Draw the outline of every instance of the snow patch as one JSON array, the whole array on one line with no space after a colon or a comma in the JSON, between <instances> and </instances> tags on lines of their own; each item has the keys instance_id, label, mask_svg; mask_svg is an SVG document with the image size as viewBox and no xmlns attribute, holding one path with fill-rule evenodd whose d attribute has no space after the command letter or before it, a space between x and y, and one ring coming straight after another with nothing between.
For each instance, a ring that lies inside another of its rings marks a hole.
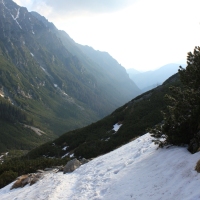
<instances>
[{"instance_id":1,"label":"snow patch","mask_svg":"<svg viewBox=\"0 0 200 200\"><path fill-rule=\"evenodd\" d=\"M71 153L70 158L74 157L74 154L72 154Z\"/></svg>"},{"instance_id":2,"label":"snow patch","mask_svg":"<svg viewBox=\"0 0 200 200\"><path fill-rule=\"evenodd\" d=\"M61 173L48 173L44 178L33 185L18 189L10 190L12 183L0 190L0 200L27 199L32 199L86 200L127 200L131 199L140 200L155 200L159 199L166 200L172 199L183 200L195 200L200 199L200 193L199 189L200 181L200 175L194 169L195 166L200 156L200 152L194 154L190 154L185 147L172 147L165 149L157 149L157 147L152 141L150 134L146 134L133 141L107 154L98 157L86 164L82 166L72 173L65 174Z\"/></svg>"},{"instance_id":3,"label":"snow patch","mask_svg":"<svg viewBox=\"0 0 200 200\"><path fill-rule=\"evenodd\" d=\"M8 9L5 4L4 1L5 0L2 0L2 3L6 9Z\"/></svg>"},{"instance_id":4,"label":"snow patch","mask_svg":"<svg viewBox=\"0 0 200 200\"><path fill-rule=\"evenodd\" d=\"M60 158L63 158L69 155L69 153L67 153Z\"/></svg>"},{"instance_id":5,"label":"snow patch","mask_svg":"<svg viewBox=\"0 0 200 200\"><path fill-rule=\"evenodd\" d=\"M0 164L4 162L4 157L6 157L7 156L9 152L5 152L7 153L1 153L0 156Z\"/></svg>"},{"instance_id":6,"label":"snow patch","mask_svg":"<svg viewBox=\"0 0 200 200\"><path fill-rule=\"evenodd\" d=\"M16 18L15 16L15 20L19 18L20 10L20 8L18 8Z\"/></svg>"},{"instance_id":7,"label":"snow patch","mask_svg":"<svg viewBox=\"0 0 200 200\"><path fill-rule=\"evenodd\" d=\"M62 150L66 151L66 149L70 146L65 146L65 148L64 146Z\"/></svg>"},{"instance_id":8,"label":"snow patch","mask_svg":"<svg viewBox=\"0 0 200 200\"><path fill-rule=\"evenodd\" d=\"M15 17L10 13L12 17L18 25L21 30L22 28L17 20L19 17L20 12L20 8L18 8L17 13Z\"/></svg>"},{"instance_id":9,"label":"snow patch","mask_svg":"<svg viewBox=\"0 0 200 200\"><path fill-rule=\"evenodd\" d=\"M122 125L123 124L120 124L116 123L113 127L112 131L113 130L117 132Z\"/></svg>"},{"instance_id":10,"label":"snow patch","mask_svg":"<svg viewBox=\"0 0 200 200\"><path fill-rule=\"evenodd\" d=\"M46 133L41 130L35 127L23 124L25 125L23 126L32 130L39 136L42 136L40 135L44 134Z\"/></svg>"}]
</instances>

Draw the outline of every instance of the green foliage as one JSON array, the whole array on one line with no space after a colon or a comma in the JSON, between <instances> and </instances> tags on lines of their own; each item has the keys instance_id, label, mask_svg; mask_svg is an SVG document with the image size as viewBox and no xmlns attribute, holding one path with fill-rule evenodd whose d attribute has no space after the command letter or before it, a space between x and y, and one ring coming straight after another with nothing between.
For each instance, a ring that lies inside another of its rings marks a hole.
<instances>
[{"instance_id":1,"label":"green foliage","mask_svg":"<svg viewBox=\"0 0 200 200\"><path fill-rule=\"evenodd\" d=\"M43 143L47 141L48 141L48 137L45 134L40 137L34 132L31 129L25 128L23 124L31 125L33 124L33 120L31 119L29 114L21 109L18 108L10 103L5 99L4 98L0 98L0 128L1 126L0 133L0 152L3 152L8 151L13 149L30 150Z\"/></svg>"},{"instance_id":2,"label":"green foliage","mask_svg":"<svg viewBox=\"0 0 200 200\"><path fill-rule=\"evenodd\" d=\"M40 157L44 155L51 157L53 156L60 157L68 153L74 153L74 156L78 158L81 157L90 158L98 156L106 153L116 148L145 133L147 128L152 126L158 123L162 120L162 116L159 110L164 110L166 106L163 100L165 94L169 92L169 86L173 84L176 85L180 83L176 82L170 81L163 85L156 88L137 97L123 106L116 110L110 115L97 122L85 127L68 132L64 134L57 139L51 142L45 144L29 152L28 155L31 158L35 158ZM122 123L121 128L115 133L113 129L113 125L117 123ZM65 150L62 148L67 146L69 147Z\"/></svg>"},{"instance_id":3,"label":"green foliage","mask_svg":"<svg viewBox=\"0 0 200 200\"><path fill-rule=\"evenodd\" d=\"M53 167L51 166L65 165L69 160L68 158L58 159L53 159L41 158L32 160L30 159L25 159L22 157L20 158L18 158L12 159L0 165L0 188L1 188L8 184L16 179L16 177L20 176L24 174L33 173L37 171L39 169L43 169Z\"/></svg>"},{"instance_id":4,"label":"green foliage","mask_svg":"<svg viewBox=\"0 0 200 200\"><path fill-rule=\"evenodd\" d=\"M0 120L3 120L14 123L15 122L23 122L27 121L27 117L26 113L19 109L15 107L9 103L2 102L0 98Z\"/></svg>"},{"instance_id":5,"label":"green foliage","mask_svg":"<svg viewBox=\"0 0 200 200\"><path fill-rule=\"evenodd\" d=\"M11 170L7 171L5 171L1 174L0 175L0 188L1 188L8 184L17 178L18 174L17 172L14 172Z\"/></svg>"},{"instance_id":6,"label":"green foliage","mask_svg":"<svg viewBox=\"0 0 200 200\"><path fill-rule=\"evenodd\" d=\"M46 135L38 136L35 132L28 128L25 128L22 124L18 123L9 123L5 121L0 120L0 128L1 126L0 133L0 152L4 152L12 150L30 150L48 141L49 140L49 136Z\"/></svg>"},{"instance_id":7,"label":"green foliage","mask_svg":"<svg viewBox=\"0 0 200 200\"><path fill-rule=\"evenodd\" d=\"M161 146L172 144L176 145L189 144L190 140L195 137L195 136L200 129L200 114L199 116L200 110L200 47L195 47L195 48L193 53L188 53L187 62L187 66L184 70L181 66L179 70L180 79L183 87L170 87L171 93L165 96L167 103L167 112L163 112L164 118L164 123L156 126L155 128L151 130L152 135L157 138L156 142ZM164 140L159 140L160 137L164 138Z\"/></svg>"}]
</instances>

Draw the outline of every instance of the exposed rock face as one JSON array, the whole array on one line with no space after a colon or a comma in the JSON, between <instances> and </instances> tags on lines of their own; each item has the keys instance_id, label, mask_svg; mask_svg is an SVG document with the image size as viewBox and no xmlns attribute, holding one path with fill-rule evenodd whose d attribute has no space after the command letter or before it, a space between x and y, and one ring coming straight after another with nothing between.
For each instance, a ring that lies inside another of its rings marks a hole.
<instances>
[{"instance_id":1,"label":"exposed rock face","mask_svg":"<svg viewBox=\"0 0 200 200\"><path fill-rule=\"evenodd\" d=\"M11 189L20 188L18 187L23 187L28 184L31 186L31 185L35 184L35 183L43 178L45 174L50 173L57 173L59 171L63 171L63 166L55 166L57 167L47 168L43 170L37 170L37 172L35 173L23 175L17 178L17 179L13 185L12 185Z\"/></svg>"},{"instance_id":2,"label":"exposed rock face","mask_svg":"<svg viewBox=\"0 0 200 200\"><path fill-rule=\"evenodd\" d=\"M23 175L17 178L17 179L13 185L12 184L11 190L16 188L23 187L28 184L31 186L44 177L45 174L50 173L56 173L60 171L63 171L64 175L66 173L72 172L81 166L81 165L86 163L90 161L84 158L83 157L80 161L75 158L75 159L68 161L66 165L64 167L62 166L55 166L50 168L46 168L43 170L37 170L37 172L36 173Z\"/></svg>"},{"instance_id":3,"label":"exposed rock face","mask_svg":"<svg viewBox=\"0 0 200 200\"><path fill-rule=\"evenodd\" d=\"M195 153L199 151L200 151L200 130L193 139L192 138L188 147L188 151L192 152L190 153Z\"/></svg>"},{"instance_id":4,"label":"exposed rock face","mask_svg":"<svg viewBox=\"0 0 200 200\"><path fill-rule=\"evenodd\" d=\"M33 174L23 175L17 178L16 182L12 185L11 189L20 188L18 187L23 187L28 184L32 185L42 178L43 176L43 174L41 173L36 173L38 174Z\"/></svg>"},{"instance_id":5,"label":"exposed rock face","mask_svg":"<svg viewBox=\"0 0 200 200\"><path fill-rule=\"evenodd\" d=\"M81 166L81 162L75 158L75 159L69 161L64 167L63 173L65 174L66 173L72 172L77 169L77 168Z\"/></svg>"}]
</instances>

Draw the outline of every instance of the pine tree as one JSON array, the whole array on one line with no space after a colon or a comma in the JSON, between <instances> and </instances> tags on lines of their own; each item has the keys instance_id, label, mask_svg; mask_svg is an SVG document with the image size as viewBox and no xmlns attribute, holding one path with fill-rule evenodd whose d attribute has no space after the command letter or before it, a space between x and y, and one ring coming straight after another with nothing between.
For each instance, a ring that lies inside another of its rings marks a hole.
<instances>
[{"instance_id":1,"label":"pine tree","mask_svg":"<svg viewBox=\"0 0 200 200\"><path fill-rule=\"evenodd\" d=\"M153 129L149 132L156 138L155 142L159 144L161 147L165 145L171 144L175 145L190 144L191 139L195 138L200 129L200 47L195 47L193 53L189 52L187 59L187 65L186 69L180 67L179 71L180 79L182 83L182 87L170 87L171 94L165 96L167 101L167 105L168 111L165 113L163 113L164 119L163 123L158 125ZM165 138L162 140L159 138Z\"/></svg>"}]
</instances>

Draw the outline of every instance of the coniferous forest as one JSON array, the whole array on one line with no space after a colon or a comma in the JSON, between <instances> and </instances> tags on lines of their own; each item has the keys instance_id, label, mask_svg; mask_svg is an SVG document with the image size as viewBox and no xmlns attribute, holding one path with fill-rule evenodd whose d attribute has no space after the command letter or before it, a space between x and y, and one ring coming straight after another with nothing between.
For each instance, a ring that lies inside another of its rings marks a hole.
<instances>
[{"instance_id":1,"label":"coniferous forest","mask_svg":"<svg viewBox=\"0 0 200 200\"><path fill-rule=\"evenodd\" d=\"M11 123L18 122L25 122L27 119L26 113L25 113L21 110L9 103L7 103L0 101L0 119L3 120L4 120Z\"/></svg>"}]
</instances>

